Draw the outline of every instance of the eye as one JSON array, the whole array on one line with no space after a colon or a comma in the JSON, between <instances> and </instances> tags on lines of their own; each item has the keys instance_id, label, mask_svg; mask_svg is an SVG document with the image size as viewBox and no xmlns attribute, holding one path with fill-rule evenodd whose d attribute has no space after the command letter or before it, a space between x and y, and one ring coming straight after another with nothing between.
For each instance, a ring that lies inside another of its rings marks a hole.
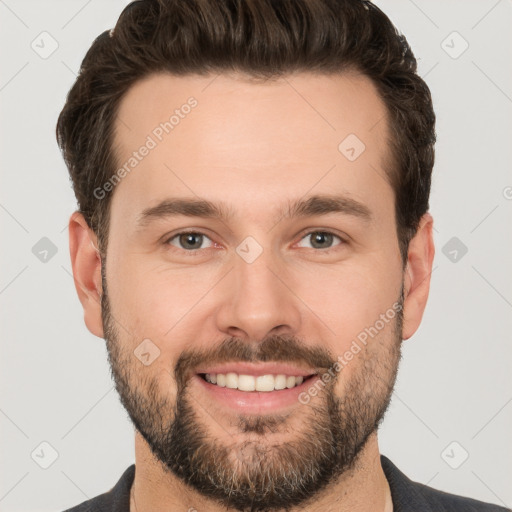
<instances>
[{"instance_id":1,"label":"eye","mask_svg":"<svg viewBox=\"0 0 512 512\"><path fill-rule=\"evenodd\" d=\"M311 231L304 236L301 240L305 240L309 237L313 237L311 239L312 248L322 250L326 252L333 248L332 245L333 239L338 239L341 243L336 245L341 245L346 242L339 236L327 231Z\"/></svg>"},{"instance_id":2,"label":"eye","mask_svg":"<svg viewBox=\"0 0 512 512\"><path fill-rule=\"evenodd\" d=\"M175 234L164 243L188 252L196 252L201 249L209 248L213 246L212 241L205 234L194 231L185 231ZM346 242L339 236L327 231L311 231L302 237L301 242L311 236L311 248L320 250L327 253L337 245L341 245ZM340 243L332 246L334 239L338 239ZM206 240L209 245L202 246ZM305 246L299 243L300 248Z\"/></svg>"},{"instance_id":3,"label":"eye","mask_svg":"<svg viewBox=\"0 0 512 512\"><path fill-rule=\"evenodd\" d=\"M211 241L207 236L201 233L189 231L190 232L181 232L175 235L168 239L165 243L179 248L190 252L195 250L207 248L212 246ZM203 247L202 246L204 240L210 240L210 245Z\"/></svg>"}]
</instances>

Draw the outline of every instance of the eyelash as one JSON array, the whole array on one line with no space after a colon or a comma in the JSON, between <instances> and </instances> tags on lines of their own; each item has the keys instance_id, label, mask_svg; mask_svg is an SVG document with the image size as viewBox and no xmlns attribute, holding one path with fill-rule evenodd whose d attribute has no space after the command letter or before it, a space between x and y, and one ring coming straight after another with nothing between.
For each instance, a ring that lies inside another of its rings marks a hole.
<instances>
[{"instance_id":1,"label":"eyelash","mask_svg":"<svg viewBox=\"0 0 512 512\"><path fill-rule=\"evenodd\" d=\"M169 246L180 251L184 252L188 256L193 256L197 255L200 251L205 249L197 249L187 250L171 246L170 242L175 239L183 235L192 234L197 235L201 235L209 239L208 235L196 230L186 230L175 234L164 241L164 245ZM333 232L326 230L321 230L315 229L302 234L300 241L301 241L308 236L314 234L327 234L339 239L341 243L332 247L325 249L317 249L316 251L325 254L329 254L333 251L338 247L343 245L347 243L345 239ZM311 248L314 250L316 248Z\"/></svg>"}]
</instances>

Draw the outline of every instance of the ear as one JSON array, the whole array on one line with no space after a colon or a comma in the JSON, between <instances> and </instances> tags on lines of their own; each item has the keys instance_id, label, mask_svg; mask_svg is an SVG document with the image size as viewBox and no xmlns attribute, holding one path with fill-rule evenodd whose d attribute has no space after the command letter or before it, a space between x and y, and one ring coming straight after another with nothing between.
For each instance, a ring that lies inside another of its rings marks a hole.
<instances>
[{"instance_id":1,"label":"ear","mask_svg":"<svg viewBox=\"0 0 512 512\"><path fill-rule=\"evenodd\" d=\"M84 320L89 331L100 338L104 337L101 313L101 296L102 292L101 275L101 261L97 245L97 237L85 220L82 214L75 211L70 217L69 226L69 238L71 262L75 286L84 311Z\"/></svg>"},{"instance_id":2,"label":"ear","mask_svg":"<svg viewBox=\"0 0 512 512\"><path fill-rule=\"evenodd\" d=\"M429 293L433 259L435 252L433 237L433 217L427 212L420 220L419 226L415 236L410 240L408 251L408 258L405 270L404 289L404 310L402 339L408 339L415 333L419 326L425 309Z\"/></svg>"}]
</instances>

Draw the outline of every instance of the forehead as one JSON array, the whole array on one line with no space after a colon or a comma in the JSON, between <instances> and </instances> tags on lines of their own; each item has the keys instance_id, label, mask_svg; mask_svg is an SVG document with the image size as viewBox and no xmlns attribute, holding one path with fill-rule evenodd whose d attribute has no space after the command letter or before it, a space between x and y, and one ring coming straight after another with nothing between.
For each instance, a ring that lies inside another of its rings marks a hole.
<instances>
[{"instance_id":1,"label":"forehead","mask_svg":"<svg viewBox=\"0 0 512 512\"><path fill-rule=\"evenodd\" d=\"M120 104L116 121L114 144L118 166L124 168L123 179L116 185L112 201L124 209L124 214L134 216L169 195L197 196L214 201L218 199L239 209L243 206L248 214L260 215L261 208L301 197L308 193L340 192L362 202L393 200L392 191L385 176L388 151L386 108L371 80L360 74L321 75L300 73L265 82L257 82L235 74L174 76L169 74L156 74L137 82L126 94Z\"/></svg>"}]
</instances>

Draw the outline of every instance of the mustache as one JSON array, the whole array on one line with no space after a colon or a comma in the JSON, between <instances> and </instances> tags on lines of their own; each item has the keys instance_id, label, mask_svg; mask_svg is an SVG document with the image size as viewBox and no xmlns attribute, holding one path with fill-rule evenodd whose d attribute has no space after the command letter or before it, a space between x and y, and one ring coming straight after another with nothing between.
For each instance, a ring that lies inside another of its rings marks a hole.
<instances>
[{"instance_id":1,"label":"mustache","mask_svg":"<svg viewBox=\"0 0 512 512\"><path fill-rule=\"evenodd\" d=\"M319 371L326 371L335 364L336 359L330 351L324 347L306 345L295 336L273 335L266 338L261 342L251 342L234 337L227 338L218 345L205 350L191 349L183 351L176 362L174 370L179 390L184 387L189 376L194 373L194 369L201 365L210 364L217 364L231 362L250 362L254 363L265 362L296 363L314 368Z\"/></svg>"}]
</instances>

